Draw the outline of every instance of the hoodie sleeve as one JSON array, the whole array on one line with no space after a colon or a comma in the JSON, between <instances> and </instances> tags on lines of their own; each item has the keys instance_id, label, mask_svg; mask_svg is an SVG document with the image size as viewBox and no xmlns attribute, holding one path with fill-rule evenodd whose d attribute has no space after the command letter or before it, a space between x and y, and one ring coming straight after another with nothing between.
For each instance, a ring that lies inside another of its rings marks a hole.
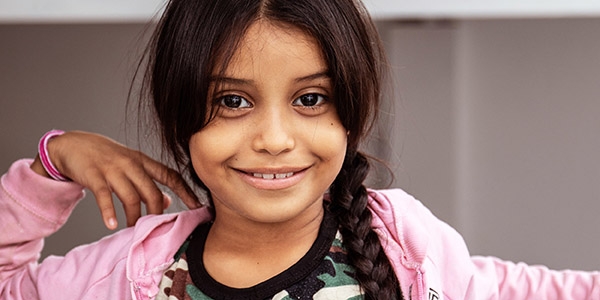
<instances>
[{"instance_id":1,"label":"hoodie sleeve","mask_svg":"<svg viewBox=\"0 0 600 300\"><path fill-rule=\"evenodd\" d=\"M600 273L568 270L557 271L551 270L544 266L531 266L524 263L515 263L501 260L494 257L482 257L476 256L471 258L474 268L474 272L471 278L472 287L469 293L475 295L478 283L483 283L491 288L490 293L490 299L562 299L567 300L590 299L600 299Z\"/></svg>"},{"instance_id":2,"label":"hoodie sleeve","mask_svg":"<svg viewBox=\"0 0 600 300\"><path fill-rule=\"evenodd\" d=\"M85 195L82 186L72 182L61 182L49 179L37 174L30 169L32 159L23 159L13 163L8 172L1 177L0 182L0 295L4 295L5 286L11 277L25 269L36 267L43 245L43 239L55 232L65 223L76 204Z\"/></svg>"}]
</instances>

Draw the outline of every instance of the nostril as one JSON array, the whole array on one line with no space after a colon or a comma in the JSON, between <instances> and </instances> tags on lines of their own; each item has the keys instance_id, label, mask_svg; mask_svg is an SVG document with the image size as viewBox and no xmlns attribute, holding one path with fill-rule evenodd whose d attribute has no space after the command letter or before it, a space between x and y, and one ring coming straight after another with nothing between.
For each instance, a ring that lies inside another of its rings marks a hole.
<instances>
[{"instance_id":1,"label":"nostril","mask_svg":"<svg viewBox=\"0 0 600 300\"><path fill-rule=\"evenodd\" d=\"M270 153L272 155L277 155L283 152L289 151L295 147L295 143L293 135L289 133L286 129L279 127L277 128L270 128L260 131L254 139L253 144L254 149L257 151Z\"/></svg>"}]
</instances>

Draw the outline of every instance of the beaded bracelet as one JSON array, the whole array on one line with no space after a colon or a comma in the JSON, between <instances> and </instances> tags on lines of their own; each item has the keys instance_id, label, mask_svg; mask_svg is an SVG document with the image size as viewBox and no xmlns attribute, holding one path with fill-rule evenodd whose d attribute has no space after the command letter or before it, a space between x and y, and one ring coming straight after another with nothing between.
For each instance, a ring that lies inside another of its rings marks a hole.
<instances>
[{"instance_id":1,"label":"beaded bracelet","mask_svg":"<svg viewBox=\"0 0 600 300\"><path fill-rule=\"evenodd\" d=\"M55 129L47 132L42 137L39 142L38 149L39 156L41 161L42 165L46 171L54 180L61 181L71 181L60 173L56 167L55 167L51 161L48 153L47 144L50 139L57 136L64 134L64 131Z\"/></svg>"}]
</instances>

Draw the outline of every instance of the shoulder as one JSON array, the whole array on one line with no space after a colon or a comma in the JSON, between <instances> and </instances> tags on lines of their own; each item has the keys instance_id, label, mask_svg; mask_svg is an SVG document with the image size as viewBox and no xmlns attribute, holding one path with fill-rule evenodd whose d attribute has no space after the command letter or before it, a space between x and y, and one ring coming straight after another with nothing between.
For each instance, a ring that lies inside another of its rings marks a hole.
<instances>
[{"instance_id":1,"label":"shoulder","mask_svg":"<svg viewBox=\"0 0 600 300\"><path fill-rule=\"evenodd\" d=\"M467 286L473 267L467 247L461 235L447 224L439 219L419 201L404 191L399 189L391 190L369 190L369 204L373 217L373 228L379 234L382 245L390 261L396 266L395 270L406 270L398 276L404 287L409 286L411 282L405 282L401 275L406 275L418 273L424 274L425 284L436 291L447 290L455 290ZM452 276L456 287L450 287L442 281L448 276Z\"/></svg>"},{"instance_id":2,"label":"shoulder","mask_svg":"<svg viewBox=\"0 0 600 300\"><path fill-rule=\"evenodd\" d=\"M128 270L130 270L132 278L137 274L145 273L159 266L164 263L170 262L175 253L199 223L205 223L213 218L208 209L204 208L194 210L186 211L172 214L158 215L149 215L139 219L133 230L131 238L132 242L129 252L131 257L128 260Z\"/></svg>"},{"instance_id":3,"label":"shoulder","mask_svg":"<svg viewBox=\"0 0 600 300\"><path fill-rule=\"evenodd\" d=\"M38 282L55 291L67 289L73 297L84 297L88 295L102 295L112 299L119 299L130 293L129 289L133 286L144 295L149 295L155 292L162 273L172 262L176 252L188 236L199 223L211 218L205 208L192 211L187 211L171 214L145 216L139 219L135 226L121 230L94 243L78 247L69 252L65 257L50 257L41 264ZM62 276L55 276L58 272Z\"/></svg>"},{"instance_id":4,"label":"shoulder","mask_svg":"<svg viewBox=\"0 0 600 300\"><path fill-rule=\"evenodd\" d=\"M369 200L369 208L372 212L375 220L374 227L381 227L399 226L404 231L412 231L420 228L432 226L438 226L441 221L435 217L431 211L411 195L400 189L390 189L388 190L368 190Z\"/></svg>"},{"instance_id":5,"label":"shoulder","mask_svg":"<svg viewBox=\"0 0 600 300\"><path fill-rule=\"evenodd\" d=\"M425 258L429 245L432 233L432 228L439 220L419 201L409 194L400 189L391 189L389 190L368 190L369 198L369 207L373 216L372 226L378 233L382 241L382 245L388 250L396 248L396 252L400 252L404 259L404 263L412 266L421 264Z\"/></svg>"},{"instance_id":6,"label":"shoulder","mask_svg":"<svg viewBox=\"0 0 600 300\"><path fill-rule=\"evenodd\" d=\"M388 190L369 190L369 207L373 215L373 228L379 230L400 243L406 251L405 255L407 255L415 262L421 263L426 256L448 247L458 247L462 250L466 250L462 237L451 227L443 221L439 219L426 207L418 200L401 189L392 189Z\"/></svg>"}]
</instances>

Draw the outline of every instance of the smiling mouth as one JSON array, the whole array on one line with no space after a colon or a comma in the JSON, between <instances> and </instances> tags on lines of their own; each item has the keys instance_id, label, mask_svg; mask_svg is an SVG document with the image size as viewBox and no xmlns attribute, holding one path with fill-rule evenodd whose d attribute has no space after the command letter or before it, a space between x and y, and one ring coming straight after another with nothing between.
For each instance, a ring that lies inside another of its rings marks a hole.
<instances>
[{"instance_id":1,"label":"smiling mouth","mask_svg":"<svg viewBox=\"0 0 600 300\"><path fill-rule=\"evenodd\" d=\"M234 169L241 176L240 178L249 185L259 190L283 190L295 186L303 180L308 171L312 166L301 168L303 167L264 168L242 169Z\"/></svg>"},{"instance_id":2,"label":"smiling mouth","mask_svg":"<svg viewBox=\"0 0 600 300\"><path fill-rule=\"evenodd\" d=\"M289 172L287 173L277 173L273 174L257 173L252 173L252 176L258 178L266 179L269 180L282 179L290 177L294 175L294 172Z\"/></svg>"}]
</instances>

